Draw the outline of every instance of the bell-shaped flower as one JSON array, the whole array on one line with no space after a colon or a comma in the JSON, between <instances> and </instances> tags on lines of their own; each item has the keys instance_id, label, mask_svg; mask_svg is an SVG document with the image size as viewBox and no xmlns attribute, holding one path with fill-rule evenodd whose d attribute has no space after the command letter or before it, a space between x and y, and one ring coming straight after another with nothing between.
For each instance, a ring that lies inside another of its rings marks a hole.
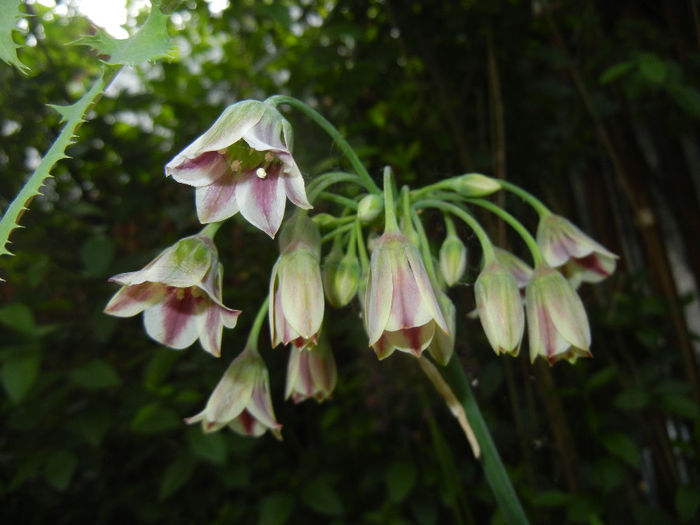
<instances>
[{"instance_id":1,"label":"bell-shaped flower","mask_svg":"<svg viewBox=\"0 0 700 525\"><path fill-rule=\"evenodd\" d=\"M448 364L454 352L456 332L456 309L454 305L447 295L440 291L436 291L436 297L442 313L447 323L449 330L447 334L441 330L436 330L434 337L428 348L429 353L433 358L437 362L444 366Z\"/></svg>"},{"instance_id":2,"label":"bell-shaped flower","mask_svg":"<svg viewBox=\"0 0 700 525\"><path fill-rule=\"evenodd\" d=\"M281 425L276 421L270 395L269 374L263 359L253 347L246 346L239 356L233 360L210 396L203 411L184 420L189 424L200 422L205 433L215 432L226 426L239 434L257 437L269 430L279 439L281 439Z\"/></svg>"},{"instance_id":3,"label":"bell-shaped flower","mask_svg":"<svg viewBox=\"0 0 700 525\"><path fill-rule=\"evenodd\" d=\"M566 265L566 272L576 286L579 282L599 282L613 273L617 263L618 256L614 254L584 233L580 229L565 218L554 214L549 214L540 220L537 232L537 242L548 265L554 268Z\"/></svg>"},{"instance_id":4,"label":"bell-shaped flower","mask_svg":"<svg viewBox=\"0 0 700 525\"><path fill-rule=\"evenodd\" d=\"M318 338L318 334L323 320L324 310L324 295L320 267L320 234L316 225L306 217L291 219L281 237L282 252L272 271L269 289L270 306L268 312L272 346L292 343L299 348L316 345Z\"/></svg>"},{"instance_id":5,"label":"bell-shaped flower","mask_svg":"<svg viewBox=\"0 0 700 525\"><path fill-rule=\"evenodd\" d=\"M376 242L370 261L369 278L365 301L365 321L369 338L369 345L373 347L379 359L385 359L397 349L419 357L432 341L437 328L449 335L449 328L437 301L423 262L417 249L407 237L397 232L386 232Z\"/></svg>"},{"instance_id":6,"label":"bell-shaped flower","mask_svg":"<svg viewBox=\"0 0 700 525\"><path fill-rule=\"evenodd\" d=\"M201 223L219 222L239 212L252 224L274 237L283 219L287 197L300 208L312 208L306 197L304 180L291 153L292 145L292 132L290 124L274 107L259 101L245 100L227 107L211 128L171 160L165 167L165 173L179 182L195 187L197 215Z\"/></svg>"},{"instance_id":7,"label":"bell-shaped flower","mask_svg":"<svg viewBox=\"0 0 700 525\"><path fill-rule=\"evenodd\" d=\"M310 349L301 349L294 346L290 347L290 351L288 363L285 393L285 399L292 398L295 404L311 398L319 402L329 399L337 381L337 366L332 352L326 341L322 340L318 345Z\"/></svg>"},{"instance_id":8,"label":"bell-shaped flower","mask_svg":"<svg viewBox=\"0 0 700 525\"><path fill-rule=\"evenodd\" d=\"M486 264L476 280L474 291L478 315L485 333L490 344L496 353L507 353L517 357L524 333L525 319L522 301L516 280L510 271L496 259Z\"/></svg>"},{"instance_id":9,"label":"bell-shaped flower","mask_svg":"<svg viewBox=\"0 0 700 525\"><path fill-rule=\"evenodd\" d=\"M448 287L455 285L462 277L466 271L467 257L467 250L465 246L458 236L454 232L449 232L441 246L439 252L439 265L441 273Z\"/></svg>"},{"instance_id":10,"label":"bell-shaped flower","mask_svg":"<svg viewBox=\"0 0 700 525\"><path fill-rule=\"evenodd\" d=\"M565 359L572 363L579 357L590 357L591 335L587 316L581 300L569 281L558 271L548 266L544 265L537 268L526 290L526 308L529 338L530 360L534 361L539 354L552 364L561 359Z\"/></svg>"},{"instance_id":11,"label":"bell-shaped flower","mask_svg":"<svg viewBox=\"0 0 700 525\"><path fill-rule=\"evenodd\" d=\"M118 274L109 279L123 286L105 306L105 312L118 317L130 317L143 312L144 325L148 335L162 344L175 349L184 349L198 339L205 350L215 356L219 357L223 327L234 328L241 311L225 307L221 302L222 267L218 260L216 248L212 240L204 235L196 235L182 239L164 251L140 271Z\"/></svg>"}]
</instances>

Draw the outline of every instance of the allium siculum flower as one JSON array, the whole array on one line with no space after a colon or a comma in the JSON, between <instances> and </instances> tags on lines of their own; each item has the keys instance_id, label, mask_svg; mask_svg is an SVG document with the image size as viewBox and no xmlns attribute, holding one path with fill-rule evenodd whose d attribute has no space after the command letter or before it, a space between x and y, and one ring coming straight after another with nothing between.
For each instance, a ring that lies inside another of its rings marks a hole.
<instances>
[{"instance_id":1,"label":"allium siculum flower","mask_svg":"<svg viewBox=\"0 0 700 525\"><path fill-rule=\"evenodd\" d=\"M517 283L511 272L497 260L492 260L483 268L476 281L474 290L477 309L482 326L490 344L496 353L507 353L514 356L518 355L524 331L525 320L521 298Z\"/></svg>"},{"instance_id":2,"label":"allium siculum flower","mask_svg":"<svg viewBox=\"0 0 700 525\"><path fill-rule=\"evenodd\" d=\"M572 363L579 357L590 357L591 336L587 316L581 300L569 281L558 271L546 265L537 268L526 290L526 307L529 338L530 360L534 361L539 354L552 364L563 358Z\"/></svg>"},{"instance_id":3,"label":"allium siculum flower","mask_svg":"<svg viewBox=\"0 0 700 525\"><path fill-rule=\"evenodd\" d=\"M428 348L430 355L439 363L444 366L448 364L454 352L456 329L456 309L454 305L447 295L440 291L436 291L436 297L441 311L447 323L450 332L446 333L441 330L437 330Z\"/></svg>"},{"instance_id":4,"label":"allium siculum flower","mask_svg":"<svg viewBox=\"0 0 700 525\"><path fill-rule=\"evenodd\" d=\"M201 421L204 432L215 432L226 426L239 434L257 437L269 430L279 439L281 439L281 425L276 421L271 401L269 383L269 374L264 362L256 350L248 346L231 363L209 398L203 411L185 420L189 424Z\"/></svg>"},{"instance_id":5,"label":"allium siculum flower","mask_svg":"<svg viewBox=\"0 0 700 525\"><path fill-rule=\"evenodd\" d=\"M212 240L204 235L196 235L182 239L164 251L140 271L118 274L109 279L123 286L105 306L105 312L118 317L130 317L143 312L144 325L148 335L162 344L175 349L186 348L199 338L202 348L218 358L220 351L223 327L234 328L241 311L225 307L221 302L222 267L218 260L216 248Z\"/></svg>"},{"instance_id":6,"label":"allium siculum flower","mask_svg":"<svg viewBox=\"0 0 700 525\"><path fill-rule=\"evenodd\" d=\"M379 359L385 359L397 349L419 357L432 341L437 327L445 333L449 335L449 328L439 306L432 286L417 248L401 233L389 231L383 234L376 242L371 258L368 284L365 301L365 321L369 337L369 345L373 347Z\"/></svg>"},{"instance_id":7,"label":"allium siculum flower","mask_svg":"<svg viewBox=\"0 0 700 525\"><path fill-rule=\"evenodd\" d=\"M534 271L529 265L519 258L508 251L498 247L494 247L494 251L498 262L506 269L507 269L514 278L519 289L523 291L529 282L534 272Z\"/></svg>"},{"instance_id":8,"label":"allium siculum flower","mask_svg":"<svg viewBox=\"0 0 700 525\"><path fill-rule=\"evenodd\" d=\"M599 282L613 273L615 269L618 256L614 254L584 233L580 229L565 218L554 214L550 214L540 220L537 232L537 242L548 265L554 268L566 265L564 272L572 281L575 286L583 282Z\"/></svg>"},{"instance_id":9,"label":"allium siculum flower","mask_svg":"<svg viewBox=\"0 0 700 525\"><path fill-rule=\"evenodd\" d=\"M268 312L272 346L291 343L298 348L316 345L324 314L324 294L319 263L320 257L320 234L315 224L306 217L289 219L281 236L281 254L272 271L269 292L270 307Z\"/></svg>"},{"instance_id":10,"label":"allium siculum flower","mask_svg":"<svg viewBox=\"0 0 700 525\"><path fill-rule=\"evenodd\" d=\"M285 392L285 399L292 398L295 404L311 398L319 402L329 399L337 381L337 371L335 359L330 348L326 342L322 340L316 347L309 349L300 349L295 346L290 347Z\"/></svg>"},{"instance_id":11,"label":"allium siculum flower","mask_svg":"<svg viewBox=\"0 0 700 525\"><path fill-rule=\"evenodd\" d=\"M303 178L291 154L292 142L292 131L288 121L273 107L260 101L246 100L229 106L209 129L169 162L165 168L166 175L172 176L176 181L195 187L197 215L201 223L218 222L230 217L240 211L244 218L257 227L274 237L283 219L287 197L300 208L312 208L306 196Z\"/></svg>"}]
</instances>

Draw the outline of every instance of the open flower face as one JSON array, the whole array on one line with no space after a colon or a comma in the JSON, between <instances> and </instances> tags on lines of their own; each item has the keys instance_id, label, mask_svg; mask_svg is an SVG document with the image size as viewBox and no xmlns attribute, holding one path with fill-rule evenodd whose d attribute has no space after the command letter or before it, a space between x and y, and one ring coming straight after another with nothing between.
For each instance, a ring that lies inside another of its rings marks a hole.
<instances>
[{"instance_id":1,"label":"open flower face","mask_svg":"<svg viewBox=\"0 0 700 525\"><path fill-rule=\"evenodd\" d=\"M281 425L276 421L271 401L269 385L269 374L264 362L257 352L247 347L232 362L211 395L203 411L185 420L189 424L201 421L203 430L207 432L215 432L226 426L240 434L257 437L269 429L280 440Z\"/></svg>"},{"instance_id":2,"label":"open flower face","mask_svg":"<svg viewBox=\"0 0 700 525\"><path fill-rule=\"evenodd\" d=\"M419 356L428 347L434 336L436 327L448 335L449 331L447 323L441 311L417 248L403 234L390 232L382 235L377 241L371 257L368 285L365 302L365 320L369 337L369 345L373 347L379 359L384 359L393 353L396 349Z\"/></svg>"},{"instance_id":3,"label":"open flower face","mask_svg":"<svg viewBox=\"0 0 700 525\"><path fill-rule=\"evenodd\" d=\"M283 219L287 197L300 208L312 208L306 196L303 178L291 154L292 131L288 121L273 107L259 101L247 100L229 106L208 130L169 162L165 168L165 173L179 182L196 187L196 211L201 223L207 223L221 221L239 212L252 224L274 237Z\"/></svg>"},{"instance_id":4,"label":"open flower face","mask_svg":"<svg viewBox=\"0 0 700 525\"><path fill-rule=\"evenodd\" d=\"M561 359L565 359L572 363L579 357L590 357L591 336L587 316L580 298L567 279L559 272L547 266L542 266L536 270L526 290L526 308L529 337L530 360L534 361L539 354L552 364Z\"/></svg>"},{"instance_id":5,"label":"open flower face","mask_svg":"<svg viewBox=\"0 0 700 525\"><path fill-rule=\"evenodd\" d=\"M319 345L310 349L302 349L292 346L289 355L285 394L285 399L292 398L295 404L311 398L319 402L329 398L337 382L337 371L335 359L328 345L322 341Z\"/></svg>"},{"instance_id":6,"label":"open flower face","mask_svg":"<svg viewBox=\"0 0 700 525\"><path fill-rule=\"evenodd\" d=\"M227 308L221 302L221 290L222 268L218 261L216 249L211 239L202 235L196 235L181 240L167 249L140 271L119 274L109 279L123 286L104 307L106 313L120 317L130 317L143 312L145 329L149 336L162 344L175 349L185 349L198 339L205 350L215 356L219 357L223 327L231 328L235 327L240 311Z\"/></svg>"},{"instance_id":7,"label":"open flower face","mask_svg":"<svg viewBox=\"0 0 700 525\"><path fill-rule=\"evenodd\" d=\"M618 257L584 233L580 229L565 218L551 213L540 221L537 232L537 242L541 249L547 264L554 268L559 267L566 264L565 272L572 280L573 284L577 285L581 282L598 282L606 278L614 272Z\"/></svg>"},{"instance_id":8,"label":"open flower face","mask_svg":"<svg viewBox=\"0 0 700 525\"><path fill-rule=\"evenodd\" d=\"M293 343L298 349L317 344L324 313L324 295L320 267L320 235L316 226L311 220L305 218L298 221L292 220L281 236L282 252L272 271L269 292L270 306L268 312L272 346Z\"/></svg>"}]
</instances>

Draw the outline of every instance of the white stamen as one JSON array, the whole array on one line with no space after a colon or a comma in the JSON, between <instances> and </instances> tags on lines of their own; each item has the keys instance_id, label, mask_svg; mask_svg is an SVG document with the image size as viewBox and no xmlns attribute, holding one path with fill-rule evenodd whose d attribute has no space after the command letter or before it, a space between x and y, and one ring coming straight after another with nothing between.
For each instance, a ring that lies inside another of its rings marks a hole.
<instances>
[{"instance_id":1,"label":"white stamen","mask_svg":"<svg viewBox=\"0 0 700 525\"><path fill-rule=\"evenodd\" d=\"M256 169L256 176L261 179L265 179L267 177L267 173L264 168L260 167Z\"/></svg>"}]
</instances>

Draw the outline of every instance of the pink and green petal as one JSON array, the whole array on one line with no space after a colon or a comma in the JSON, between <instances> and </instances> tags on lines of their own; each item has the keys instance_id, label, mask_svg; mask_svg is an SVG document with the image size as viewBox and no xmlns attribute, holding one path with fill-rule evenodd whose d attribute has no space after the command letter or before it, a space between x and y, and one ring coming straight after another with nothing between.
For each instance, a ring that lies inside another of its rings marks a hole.
<instances>
[{"instance_id":1,"label":"pink and green petal","mask_svg":"<svg viewBox=\"0 0 700 525\"><path fill-rule=\"evenodd\" d=\"M411 353L417 357L420 357L423 351L429 346L433 339L435 332L436 323L432 320L424 325L404 329L396 331L389 331L385 332L384 336L389 344L399 351Z\"/></svg>"},{"instance_id":2,"label":"pink and green petal","mask_svg":"<svg viewBox=\"0 0 700 525\"><path fill-rule=\"evenodd\" d=\"M407 258L417 287L421 298L422 307L432 319L434 319L440 329L445 333L449 333L448 325L443 316L437 301L434 290L427 275L427 272L418 252L412 245L407 248Z\"/></svg>"},{"instance_id":3,"label":"pink and green petal","mask_svg":"<svg viewBox=\"0 0 700 525\"><path fill-rule=\"evenodd\" d=\"M366 290L365 308L366 320L370 347L379 340L383 333L391 313L393 286L391 270L391 263L385 250L379 250L372 254L369 273L369 285Z\"/></svg>"},{"instance_id":4,"label":"pink and green petal","mask_svg":"<svg viewBox=\"0 0 700 525\"><path fill-rule=\"evenodd\" d=\"M434 318L423 306L422 298L412 271L407 260L400 257L393 257L391 261L391 269L393 290L389 317L384 328L385 331L395 331L423 325Z\"/></svg>"},{"instance_id":5,"label":"pink and green petal","mask_svg":"<svg viewBox=\"0 0 700 525\"><path fill-rule=\"evenodd\" d=\"M112 298L104 309L105 313L119 317L130 317L139 314L159 301L165 296L166 291L166 287L160 284L148 282L132 286L123 286Z\"/></svg>"},{"instance_id":6,"label":"pink and green petal","mask_svg":"<svg viewBox=\"0 0 700 525\"><path fill-rule=\"evenodd\" d=\"M195 200L198 219L203 224L222 221L238 213L239 209L238 203L236 199L236 185L234 177L228 176L224 176L219 178L209 185L196 188L195 193Z\"/></svg>"},{"instance_id":7,"label":"pink and green petal","mask_svg":"<svg viewBox=\"0 0 700 525\"><path fill-rule=\"evenodd\" d=\"M253 172L246 173L237 177L236 192L236 197L241 213L246 220L266 233L273 238L277 232L284 216L286 200L284 185L278 173L271 169L263 180Z\"/></svg>"},{"instance_id":8,"label":"pink and green petal","mask_svg":"<svg viewBox=\"0 0 700 525\"><path fill-rule=\"evenodd\" d=\"M166 169L173 178L178 182L192 186L199 187L209 185L230 172L230 168L224 156L220 153L216 151L209 151L191 159L186 159L176 168Z\"/></svg>"},{"instance_id":9,"label":"pink and green petal","mask_svg":"<svg viewBox=\"0 0 700 525\"><path fill-rule=\"evenodd\" d=\"M193 297L189 290L183 289L170 289L164 300L144 311L143 319L145 328L148 335L165 346L176 349L182 349L188 347L198 338L199 334L196 317L202 313L198 311L196 298ZM183 298L178 298L178 292L184 292Z\"/></svg>"}]
</instances>

